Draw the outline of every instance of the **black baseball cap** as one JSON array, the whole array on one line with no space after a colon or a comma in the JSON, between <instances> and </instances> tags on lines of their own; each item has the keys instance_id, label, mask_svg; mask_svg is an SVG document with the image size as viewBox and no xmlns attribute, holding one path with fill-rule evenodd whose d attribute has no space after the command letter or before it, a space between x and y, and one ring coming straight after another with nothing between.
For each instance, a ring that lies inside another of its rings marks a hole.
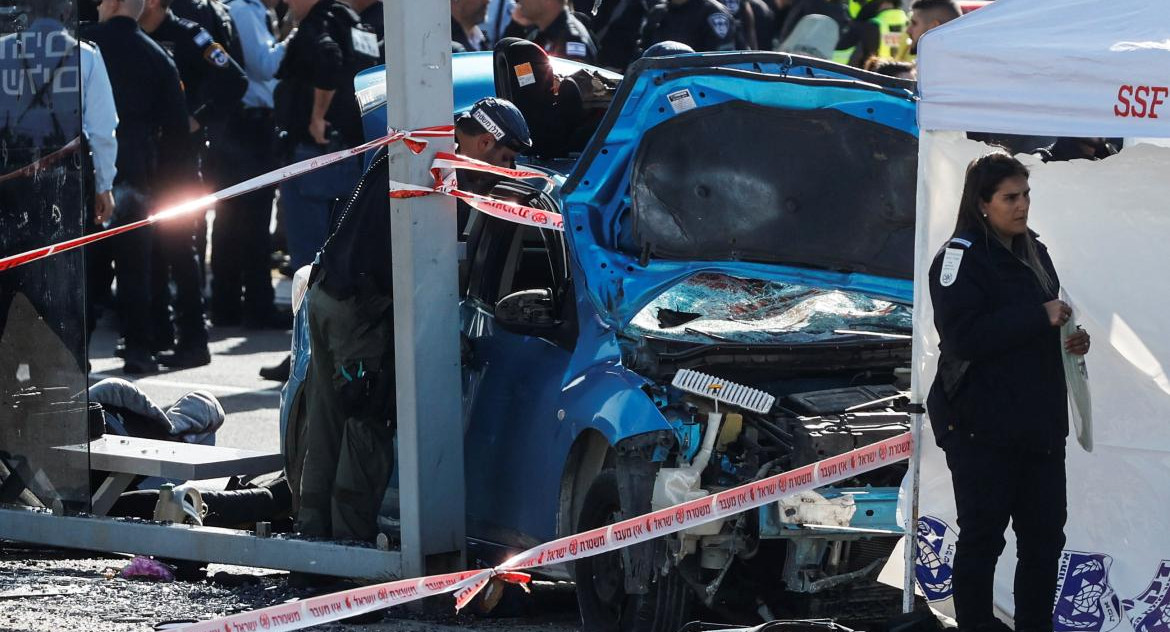
<instances>
[{"instance_id":1,"label":"black baseball cap","mask_svg":"<svg viewBox=\"0 0 1170 632\"><path fill-rule=\"evenodd\" d=\"M519 153L532 149L532 140L526 120L518 108L508 100L492 97L485 97L476 102L468 113L463 114L460 118L469 118L479 124L499 142Z\"/></svg>"}]
</instances>

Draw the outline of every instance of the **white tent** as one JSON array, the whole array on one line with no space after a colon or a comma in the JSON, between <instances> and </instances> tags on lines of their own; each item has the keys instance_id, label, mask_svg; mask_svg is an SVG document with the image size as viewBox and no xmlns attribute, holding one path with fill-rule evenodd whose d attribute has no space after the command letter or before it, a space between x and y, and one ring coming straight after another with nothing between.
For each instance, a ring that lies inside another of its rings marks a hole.
<instances>
[{"instance_id":1,"label":"white tent","mask_svg":"<svg viewBox=\"0 0 1170 632\"><path fill-rule=\"evenodd\" d=\"M1170 376L1170 208L1170 148L1131 143L1121 154L1100 162L1078 161L1043 164L1030 158L1032 197L1030 224L1047 244L1079 321L1093 335L1094 347L1087 359L1093 402L1093 452L1087 452L1071 437L1068 447L1068 535L1056 601L1055 627L1059 632L1170 631ZM963 131L1079 137L1170 137L1170 0L998 0L991 5L929 32L920 43L919 65L921 138L916 253L914 399L922 402L933 378L938 346L925 279L929 263L953 229L966 164L988 148L965 138ZM943 613L950 608L950 566L957 534L949 473L927 425L922 429L916 576L920 588ZM1005 616L1011 616L1014 543L1009 528L1007 549L1001 558L996 579L996 604Z\"/></svg>"}]
</instances>

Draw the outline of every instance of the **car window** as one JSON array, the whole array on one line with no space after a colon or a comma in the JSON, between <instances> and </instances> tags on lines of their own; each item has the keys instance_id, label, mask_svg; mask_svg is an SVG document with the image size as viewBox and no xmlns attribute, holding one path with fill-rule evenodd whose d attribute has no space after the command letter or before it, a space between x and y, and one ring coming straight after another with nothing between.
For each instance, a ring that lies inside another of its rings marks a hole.
<instances>
[{"instance_id":1,"label":"car window","mask_svg":"<svg viewBox=\"0 0 1170 632\"><path fill-rule=\"evenodd\" d=\"M468 230L468 268L465 294L490 308L502 297L523 290L547 288L556 293L567 284L568 257L564 239L560 232L515 224L473 211ZM557 210L555 203L547 196L516 183L496 187L492 196L510 200L546 210Z\"/></svg>"}]
</instances>

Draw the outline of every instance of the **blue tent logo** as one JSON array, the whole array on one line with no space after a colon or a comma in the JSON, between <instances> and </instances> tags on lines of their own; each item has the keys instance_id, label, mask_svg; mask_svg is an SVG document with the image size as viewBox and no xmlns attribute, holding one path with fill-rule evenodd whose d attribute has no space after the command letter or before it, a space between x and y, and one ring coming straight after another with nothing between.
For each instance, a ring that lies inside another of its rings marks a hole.
<instances>
[{"instance_id":1,"label":"blue tent logo","mask_svg":"<svg viewBox=\"0 0 1170 632\"><path fill-rule=\"evenodd\" d=\"M917 556L915 574L919 585L928 601L938 601L951 597L953 592L952 576L953 572L953 562L957 537L955 532L946 522L931 516L924 516L919 519L917 526Z\"/></svg>"}]
</instances>

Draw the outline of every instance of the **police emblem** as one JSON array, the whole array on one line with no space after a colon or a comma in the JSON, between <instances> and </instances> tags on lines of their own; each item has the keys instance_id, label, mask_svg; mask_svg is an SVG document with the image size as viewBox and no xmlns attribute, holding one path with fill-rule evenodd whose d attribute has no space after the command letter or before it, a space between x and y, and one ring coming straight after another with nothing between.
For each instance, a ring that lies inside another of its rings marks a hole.
<instances>
[{"instance_id":1,"label":"police emblem","mask_svg":"<svg viewBox=\"0 0 1170 632\"><path fill-rule=\"evenodd\" d=\"M1106 554L1065 551L1062 556L1059 568L1057 598L1054 610L1054 630L1065 632L1106 632L1120 625L1120 602L1109 583L1109 569L1113 559Z\"/></svg>"},{"instance_id":2,"label":"police emblem","mask_svg":"<svg viewBox=\"0 0 1170 632\"><path fill-rule=\"evenodd\" d=\"M224 48L218 43L214 43L205 50L204 55L205 60L212 65L219 68L223 68L227 66L230 58Z\"/></svg>"},{"instance_id":3,"label":"police emblem","mask_svg":"<svg viewBox=\"0 0 1170 632\"><path fill-rule=\"evenodd\" d=\"M707 19L709 24L716 35L721 39L726 38L731 30L731 20L724 13L712 13Z\"/></svg>"},{"instance_id":4,"label":"police emblem","mask_svg":"<svg viewBox=\"0 0 1170 632\"><path fill-rule=\"evenodd\" d=\"M915 567L915 575L918 583L928 601L939 601L951 597L953 593L953 562L957 541L957 535L946 522L931 516L924 516L919 519L917 527L917 557Z\"/></svg>"}]
</instances>

